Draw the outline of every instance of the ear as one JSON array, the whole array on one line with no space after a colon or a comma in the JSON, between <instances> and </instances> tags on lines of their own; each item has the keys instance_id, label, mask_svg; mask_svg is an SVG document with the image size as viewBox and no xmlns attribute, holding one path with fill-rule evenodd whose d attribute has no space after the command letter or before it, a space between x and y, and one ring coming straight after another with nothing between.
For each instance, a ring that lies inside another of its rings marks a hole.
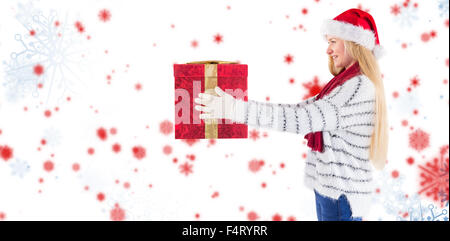
<instances>
[{"instance_id":1,"label":"ear","mask_svg":"<svg viewBox=\"0 0 450 241\"><path fill-rule=\"evenodd\" d=\"M220 87L216 86L215 89L216 93L221 97L223 97L225 93Z\"/></svg>"}]
</instances>

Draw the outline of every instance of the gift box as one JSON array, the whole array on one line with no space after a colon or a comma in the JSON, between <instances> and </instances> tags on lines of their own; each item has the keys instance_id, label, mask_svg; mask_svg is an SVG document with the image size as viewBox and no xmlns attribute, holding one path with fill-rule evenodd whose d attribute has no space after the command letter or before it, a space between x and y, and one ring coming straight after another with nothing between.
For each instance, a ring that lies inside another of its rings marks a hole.
<instances>
[{"instance_id":1,"label":"gift box","mask_svg":"<svg viewBox=\"0 0 450 241\"><path fill-rule=\"evenodd\" d=\"M234 62L224 61L209 60L205 61L190 62L185 64L174 64L175 90L175 139L205 139L228 138L247 138L248 128L246 124L235 123L227 119L207 119L203 120L198 117L202 112L194 109L195 104L194 99L197 98L199 93L206 93L218 96L213 89L217 86L226 92L234 96L235 98L247 101L247 65Z\"/></svg>"}]
</instances>

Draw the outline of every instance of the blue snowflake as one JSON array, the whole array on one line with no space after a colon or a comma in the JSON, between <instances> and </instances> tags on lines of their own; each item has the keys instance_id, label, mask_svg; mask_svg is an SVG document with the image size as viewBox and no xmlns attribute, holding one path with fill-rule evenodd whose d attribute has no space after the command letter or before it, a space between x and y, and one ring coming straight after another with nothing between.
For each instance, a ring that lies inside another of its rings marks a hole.
<instances>
[{"instance_id":1,"label":"blue snowflake","mask_svg":"<svg viewBox=\"0 0 450 241\"><path fill-rule=\"evenodd\" d=\"M408 4L408 6L406 7L402 7L400 13L394 17L394 21L399 23L401 27L412 27L414 23L414 21L418 21L417 7L414 7L413 4Z\"/></svg>"},{"instance_id":2,"label":"blue snowflake","mask_svg":"<svg viewBox=\"0 0 450 241\"><path fill-rule=\"evenodd\" d=\"M10 166L12 170L12 175L16 175L20 177L21 178L23 178L26 173L29 172L30 168L29 164L26 161L19 159L16 158L15 162L11 162Z\"/></svg>"},{"instance_id":3,"label":"blue snowflake","mask_svg":"<svg viewBox=\"0 0 450 241\"><path fill-rule=\"evenodd\" d=\"M383 172L381 176L376 180L383 180L378 183L379 187L379 193L375 194L373 201L381 204L384 208L387 214L395 216L397 221L448 221L448 206L443 209L439 209L432 204L421 200L420 196L416 193L412 195L408 195L402 191L402 186L404 179L403 175L393 179L387 172Z\"/></svg>"},{"instance_id":4,"label":"blue snowflake","mask_svg":"<svg viewBox=\"0 0 450 241\"><path fill-rule=\"evenodd\" d=\"M47 128L44 132L43 138L46 140L46 144L53 147L59 145L61 142L62 137L59 130L56 129L52 127L51 128Z\"/></svg>"},{"instance_id":5,"label":"blue snowflake","mask_svg":"<svg viewBox=\"0 0 450 241\"><path fill-rule=\"evenodd\" d=\"M6 88L6 97L8 101L14 102L30 94L34 97L38 97L46 92L46 103L62 100L66 91L77 93L76 89L81 82L77 74L81 65L82 51L79 49L80 35L76 33L75 27L69 24L67 15L63 22L58 18L56 12L52 11L46 17L42 12L33 7L32 3L28 3L27 5L19 4L16 18L26 30L24 34L16 34L14 38L19 42L23 49L18 52L11 52L9 61L3 61L5 68L5 81L3 84ZM40 75L35 74L33 68L38 64L44 67L44 72ZM43 83L43 89L38 89L38 83ZM33 30L33 35L29 33ZM57 20L59 24L55 24Z\"/></svg>"},{"instance_id":6,"label":"blue snowflake","mask_svg":"<svg viewBox=\"0 0 450 241\"><path fill-rule=\"evenodd\" d=\"M448 17L449 15L449 0L438 0L438 7L440 12L440 16L443 17Z\"/></svg>"}]
</instances>

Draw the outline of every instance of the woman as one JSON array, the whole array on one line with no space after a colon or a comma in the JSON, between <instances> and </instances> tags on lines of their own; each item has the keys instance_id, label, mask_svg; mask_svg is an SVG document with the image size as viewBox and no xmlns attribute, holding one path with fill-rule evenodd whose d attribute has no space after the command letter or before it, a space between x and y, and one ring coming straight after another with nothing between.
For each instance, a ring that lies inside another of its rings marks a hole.
<instances>
[{"instance_id":1,"label":"woman","mask_svg":"<svg viewBox=\"0 0 450 241\"><path fill-rule=\"evenodd\" d=\"M267 128L304 135L310 149L307 156L305 171L305 184L315 191L316 199L316 208L318 220L361 220L368 210L374 188L372 177L373 167L382 170L386 162L388 141L388 127L384 88L376 58L382 54L375 23L371 15L358 9L350 9L323 24L322 32L329 45L326 51L329 59L329 70L335 76L322 90L319 94L298 104L276 104L259 102L251 100L247 102L235 98L216 87L217 96L202 93L195 99L196 109L203 112L200 116L201 119L228 119L259 128Z\"/></svg>"}]
</instances>

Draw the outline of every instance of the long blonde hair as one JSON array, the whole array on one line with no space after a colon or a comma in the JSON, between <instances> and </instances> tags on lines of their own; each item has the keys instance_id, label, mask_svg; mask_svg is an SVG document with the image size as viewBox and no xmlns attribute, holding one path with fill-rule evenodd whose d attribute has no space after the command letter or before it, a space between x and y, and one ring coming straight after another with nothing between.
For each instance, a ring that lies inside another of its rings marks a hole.
<instances>
[{"instance_id":1,"label":"long blonde hair","mask_svg":"<svg viewBox=\"0 0 450 241\"><path fill-rule=\"evenodd\" d=\"M370 159L374 167L379 170L382 170L386 164L388 148L388 119L384 87L379 67L375 57L370 50L354 42L344 40L345 51L358 62L362 73L370 79L374 85L376 90L375 96L376 104L375 103L376 117L374 131L371 138L370 153ZM345 69L343 68L335 68L333 59L330 55L328 63L330 72L335 76Z\"/></svg>"}]
</instances>

